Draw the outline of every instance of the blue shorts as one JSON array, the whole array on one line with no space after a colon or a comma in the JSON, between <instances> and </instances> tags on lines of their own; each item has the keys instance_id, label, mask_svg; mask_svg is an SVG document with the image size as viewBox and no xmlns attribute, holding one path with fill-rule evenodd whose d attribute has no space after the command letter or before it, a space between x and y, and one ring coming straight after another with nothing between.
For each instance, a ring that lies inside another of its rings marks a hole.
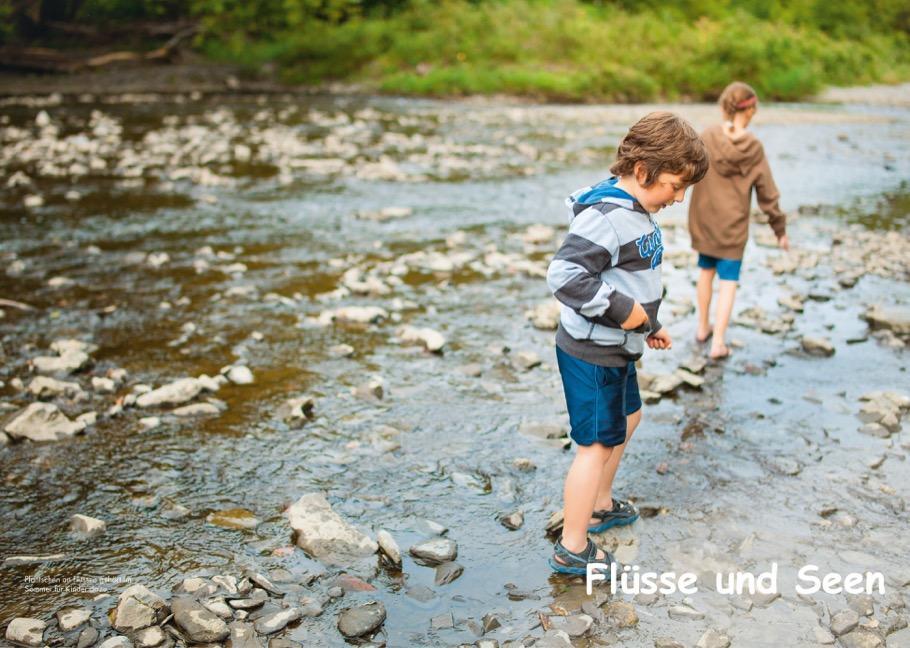
<instances>
[{"instance_id":1,"label":"blue shorts","mask_svg":"<svg viewBox=\"0 0 910 648\"><path fill-rule=\"evenodd\" d=\"M577 358L556 347L557 360L563 384L571 428L570 436L578 445L589 446L596 442L611 447L623 444L626 439L626 417L642 408L638 385L635 364L632 360L622 367L606 367L593 364Z\"/></svg>"},{"instance_id":2,"label":"blue shorts","mask_svg":"<svg viewBox=\"0 0 910 648\"><path fill-rule=\"evenodd\" d=\"M716 269L718 276L721 280L734 281L739 281L740 272L741 270L742 260L724 259L710 256L699 253L697 265L701 268L706 269Z\"/></svg>"}]
</instances>

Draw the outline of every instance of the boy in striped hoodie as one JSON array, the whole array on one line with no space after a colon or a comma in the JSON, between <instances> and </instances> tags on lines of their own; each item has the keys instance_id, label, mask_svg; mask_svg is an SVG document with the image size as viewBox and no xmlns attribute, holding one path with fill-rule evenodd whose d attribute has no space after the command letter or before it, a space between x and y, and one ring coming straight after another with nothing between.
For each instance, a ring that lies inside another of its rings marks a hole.
<instances>
[{"instance_id":1,"label":"boy in striped hoodie","mask_svg":"<svg viewBox=\"0 0 910 648\"><path fill-rule=\"evenodd\" d=\"M652 215L664 207L683 200L686 188L702 179L709 165L703 143L689 123L669 112L653 112L635 123L620 143L610 179L575 192L565 201L570 210L569 234L548 267L547 282L554 295L562 304L556 339L556 353L577 453L567 475L564 488L564 522L562 536L556 543L549 564L556 572L585 575L588 563L612 564L612 556L597 547L586 535L633 522L639 514L630 503L612 497L612 485L627 442L642 417L635 365L646 344L653 349L670 349L672 339L656 318L662 295L661 268L663 249L661 231Z\"/></svg>"}]
</instances>

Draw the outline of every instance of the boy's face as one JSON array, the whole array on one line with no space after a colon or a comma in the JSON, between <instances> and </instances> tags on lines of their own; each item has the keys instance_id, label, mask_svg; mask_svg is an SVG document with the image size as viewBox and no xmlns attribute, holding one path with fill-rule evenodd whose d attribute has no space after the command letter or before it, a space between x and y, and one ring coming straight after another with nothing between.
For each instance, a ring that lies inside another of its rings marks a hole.
<instances>
[{"instance_id":1,"label":"boy's face","mask_svg":"<svg viewBox=\"0 0 910 648\"><path fill-rule=\"evenodd\" d=\"M651 186L647 187L642 186L637 197L642 206L650 213L656 213L661 209L669 206L676 202L683 202L685 195L685 191L688 185L683 179L682 174L663 172Z\"/></svg>"}]
</instances>

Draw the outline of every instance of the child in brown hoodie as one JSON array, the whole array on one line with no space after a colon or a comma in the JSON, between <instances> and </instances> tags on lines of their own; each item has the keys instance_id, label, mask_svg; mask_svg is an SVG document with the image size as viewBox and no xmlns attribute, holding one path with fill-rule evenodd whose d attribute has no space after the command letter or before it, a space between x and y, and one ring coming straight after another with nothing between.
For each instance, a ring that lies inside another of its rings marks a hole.
<instances>
[{"instance_id":1,"label":"child in brown hoodie","mask_svg":"<svg viewBox=\"0 0 910 648\"><path fill-rule=\"evenodd\" d=\"M779 195L760 141L746 129L757 110L757 94L746 83L734 82L724 90L719 100L725 122L707 128L701 135L710 159L710 166L703 180L694 186L688 216L692 246L699 254L698 264L701 269L697 284L698 318L697 342L704 343L713 335L710 358L723 358L731 353L723 340L733 307L744 249L747 241L752 190L755 190L759 207L765 213L782 249L789 250L789 244L786 232L786 216L778 206ZM709 321L709 311L715 274L719 275L719 291L716 318L713 330Z\"/></svg>"}]
</instances>

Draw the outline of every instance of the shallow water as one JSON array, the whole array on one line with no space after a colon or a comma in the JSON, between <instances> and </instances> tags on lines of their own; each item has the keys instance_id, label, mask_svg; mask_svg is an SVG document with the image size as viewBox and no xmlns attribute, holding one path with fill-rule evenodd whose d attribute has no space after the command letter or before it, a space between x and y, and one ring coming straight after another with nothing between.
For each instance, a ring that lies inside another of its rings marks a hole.
<instances>
[{"instance_id":1,"label":"shallow water","mask_svg":"<svg viewBox=\"0 0 910 648\"><path fill-rule=\"evenodd\" d=\"M320 301L353 265L368 269L418 251L463 252L480 261L491 246L544 268L557 242L529 247L521 237L530 224L565 225L563 198L570 191L603 178L615 142L644 107L537 107L360 98L271 99L264 104L233 96L175 104L166 101L96 105L68 103L46 109L63 135L83 132L93 107L118 120L126 143L141 152L143 137L192 124L256 148L269 127L303 147L279 164L214 160L193 166L212 168L225 183L208 187L168 177L169 163L149 164L137 180L102 172L40 180L33 190L2 189L0 253L25 265L18 274L0 276L0 296L31 304L35 311L4 310L2 399L19 407L29 401L8 384L17 375L28 383L27 361L64 336L97 343L94 368L73 378L85 386L112 366L128 369L129 383L161 384L243 362L256 375L254 385L224 387L215 395L229 407L218 418L175 420L143 433L135 409L99 421L83 435L51 444L18 443L2 450L1 555L64 553L65 560L0 569L2 617L46 615L62 604L80 602L106 612L114 601L72 592L28 592L25 577L120 577L166 593L186 576L284 568L296 576L325 569L298 550L282 556L292 539L282 510L306 492L323 491L339 513L365 530L389 529L403 549L426 536L425 518L447 525L465 573L450 585L434 586L434 571L405 557L402 572L379 569L374 592L352 592L287 633L305 645L345 645L334 626L337 610L358 600L380 599L389 611L383 632L389 646L453 645L477 639L465 621L499 611L504 626L490 635L504 641L540 632L537 612L555 602L582 599L581 586L550 575L545 561L552 545L542 529L558 507L570 450L518 432L521 422L567 422L550 332L532 329L523 312L549 296L544 279L525 272L466 265L451 272L406 271L391 295ZM752 243L736 312L756 304L775 312L782 289L829 292L829 302L808 301L793 333L781 337L733 326L730 334L745 344L727 364L707 369L708 385L648 407L617 480L617 492L661 511L605 538L621 560L659 571L761 570L778 562L785 595L768 608L734 613L725 598L704 588L692 601L709 616L703 621L670 621L665 602L638 607L638 628L601 634L601 642L648 647L662 634L693 644L708 626L727 630L736 645L812 645L818 609L791 593L794 570L808 561L834 571L874 569L897 574L908 552L906 447L857 434L857 397L874 389L907 388L905 351L889 350L873 340L847 345L867 330L858 315L868 303L907 303L907 283L868 275L846 292L823 261L814 279L773 277L762 261L779 253ZM910 110L784 105L763 109L755 129L768 151L786 210L819 203L846 207L840 215L800 217L791 230L793 245L825 254L832 230L847 221L906 232L906 178L910 176ZM397 323L318 327L307 321L325 309L350 304L383 304L403 323L436 328L449 340L441 356L396 343ZM669 371L693 352L694 317L668 318L675 349L644 356L645 372ZM286 398L306 394L316 398L316 418L297 429L275 419L275 410ZM347 175L313 173L290 162L346 144ZM679 263L664 272L669 298L694 300L695 267ZM205 522L210 511L247 508L262 522L253 530L226 529ZM67 536L68 520L76 512L107 520L107 534L83 543ZM683 205L662 212L668 252L687 249ZM835 357L820 360L791 352L804 334L825 335L838 347ZM386 394L378 404L355 398L350 388L381 375ZM816 511L832 503L860 520L849 529L826 523ZM379 223L355 215L392 206L413 208L410 216ZM34 129L35 107L5 106L10 125ZM398 450L384 451L369 436L380 424L397 428ZM370 162L393 157L401 177L370 180ZM509 360L519 351L536 351L544 365L524 372ZM713 106L675 107L701 127L711 122ZM110 407L115 397L95 395L92 401L65 407L70 414ZM526 515L521 530L507 531L496 516L520 508ZM170 260L157 269L127 256L166 251ZM452 610L456 628L431 630L431 617ZM25 210L21 197L32 190L44 194L45 206ZM780 475L777 459L797 459L799 475ZM343 342L356 348L349 358L332 357L328 348ZM527 474L512 467L515 457L529 457L538 468ZM510 601L508 582L540 598ZM411 150L389 132L427 138ZM172 503L191 510L182 520L162 515ZM865 460L886 451L883 467L871 472ZM479 379L458 370L471 362L483 367ZM843 608L843 597L817 596L819 603ZM75 281L60 289L46 285L56 275ZM203 245L228 255L221 259L196 253ZM465 241L448 248L446 238L460 230ZM233 262L247 265L243 273L218 270ZM318 596L331 582L328 576L311 587ZM198 274L193 263L202 257L211 265Z\"/></svg>"}]
</instances>

